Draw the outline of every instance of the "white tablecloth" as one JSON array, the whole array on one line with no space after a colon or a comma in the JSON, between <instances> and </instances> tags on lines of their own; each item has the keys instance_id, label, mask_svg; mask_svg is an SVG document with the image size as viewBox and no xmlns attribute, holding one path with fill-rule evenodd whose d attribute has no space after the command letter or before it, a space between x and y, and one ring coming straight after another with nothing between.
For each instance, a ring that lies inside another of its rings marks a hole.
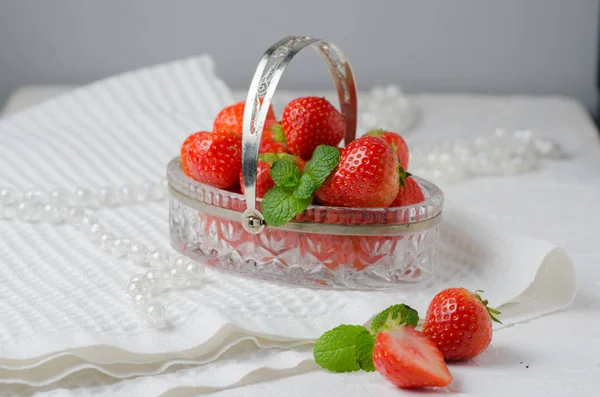
<instances>
[{"instance_id":1,"label":"white tablecloth","mask_svg":"<svg viewBox=\"0 0 600 397\"><path fill-rule=\"evenodd\" d=\"M491 347L473 362L452 366L451 370L455 377L451 390L457 395L520 396L600 396L600 261L600 247L597 229L600 225L600 190L600 142L598 132L586 112L578 102L559 97L545 98L432 95L414 96L423 117L411 133L420 136L463 136L489 132L497 127L512 128L529 128L560 143L569 155L567 160L545 163L538 171L519 177L481 178L444 188L448 199L466 205L502 228L547 240L561 245L568 251L576 266L580 288L575 304L566 311L502 329L495 334ZM354 373L343 375L314 371L308 373L255 384L250 378L237 388L218 392L213 396L347 396L396 396L404 393L386 383L378 374ZM5 107L5 111L13 111L60 92L68 87L29 88L18 92Z\"/></svg>"}]
</instances>

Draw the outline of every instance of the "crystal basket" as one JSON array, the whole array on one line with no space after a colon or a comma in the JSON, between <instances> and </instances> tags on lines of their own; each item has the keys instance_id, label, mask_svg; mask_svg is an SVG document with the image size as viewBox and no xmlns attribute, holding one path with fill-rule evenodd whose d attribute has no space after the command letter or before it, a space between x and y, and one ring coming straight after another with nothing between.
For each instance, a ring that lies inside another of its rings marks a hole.
<instances>
[{"instance_id":1,"label":"crystal basket","mask_svg":"<svg viewBox=\"0 0 600 397\"><path fill-rule=\"evenodd\" d=\"M426 199L419 204L403 207L375 208L352 208L312 205L292 220L281 226L274 227L266 225L260 210L261 199L256 199L256 178L260 141L267 113L281 75L292 58L305 47L314 47L328 65L337 88L341 111L346 124L345 145L354 140L356 132L357 99L353 75L348 62L340 50L329 42L308 37L286 37L269 48L262 57L249 89L244 114L242 141L242 171L245 195L215 188L195 181L182 171L179 158L172 159L167 168L170 196L170 236L172 246L182 254L216 268L251 277L271 281L304 286L324 288L371 290L395 288L428 280L434 272L439 236L438 228L443 206L443 193L436 185L415 176Z\"/></svg>"}]
</instances>

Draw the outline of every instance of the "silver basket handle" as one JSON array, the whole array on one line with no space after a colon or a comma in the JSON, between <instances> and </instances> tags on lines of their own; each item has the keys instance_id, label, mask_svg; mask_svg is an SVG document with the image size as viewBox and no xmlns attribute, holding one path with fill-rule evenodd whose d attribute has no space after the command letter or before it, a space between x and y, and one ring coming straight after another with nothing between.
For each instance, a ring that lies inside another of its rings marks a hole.
<instances>
[{"instance_id":1,"label":"silver basket handle","mask_svg":"<svg viewBox=\"0 0 600 397\"><path fill-rule=\"evenodd\" d=\"M328 65L335 83L339 99L341 113L344 118L346 126L344 141L346 145L355 139L356 132L357 102L356 88L353 74L347 59L341 51L334 45L326 41L314 38L298 36L290 36L280 40L266 50L259 63L249 88L244 110L242 144L242 172L247 209L242 216L242 223L245 230L254 234L259 234L264 228L265 224L263 215L256 209L256 183L258 159L262 134L268 111L272 101L275 91L283 72L293 57L305 47L311 46L320 54Z\"/></svg>"}]
</instances>

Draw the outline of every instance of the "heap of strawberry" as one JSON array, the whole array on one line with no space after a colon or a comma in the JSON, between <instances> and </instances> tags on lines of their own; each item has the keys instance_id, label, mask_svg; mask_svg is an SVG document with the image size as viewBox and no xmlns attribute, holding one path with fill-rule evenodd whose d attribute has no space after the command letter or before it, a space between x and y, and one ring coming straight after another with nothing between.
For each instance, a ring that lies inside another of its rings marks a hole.
<instances>
[{"instance_id":1,"label":"heap of strawberry","mask_svg":"<svg viewBox=\"0 0 600 397\"><path fill-rule=\"evenodd\" d=\"M378 130L370 131L342 148L337 147L345 135L345 123L342 115L330 102L320 97L303 97L292 100L285 108L279 123L272 108L269 109L261 141L256 184L258 197L263 198L262 211L267 225L277 226L286 223L312 204L346 207L394 207L416 204L424 200L424 196L417 182L408 174L409 152L406 142L401 136L393 132ZM241 173L241 141L243 117L245 102L239 102L222 110L215 118L212 132L197 132L186 139L181 148L181 166L186 175L200 182L219 188L243 193L243 179Z\"/></svg>"},{"instance_id":2,"label":"heap of strawberry","mask_svg":"<svg viewBox=\"0 0 600 397\"><path fill-rule=\"evenodd\" d=\"M445 361L458 361L471 359L482 353L490 344L492 337L492 321L500 322L494 316L498 311L487 306L487 300L483 300L478 291L472 292L464 288L449 288L442 291L435 296L428 307L422 330L416 330L420 319L417 311L404 304L393 305L375 316L371 322L370 329L357 325L341 325L325 333L316 341L313 351L315 362L331 372L378 371L387 381L400 388L439 387L447 386L454 380Z\"/></svg>"}]
</instances>

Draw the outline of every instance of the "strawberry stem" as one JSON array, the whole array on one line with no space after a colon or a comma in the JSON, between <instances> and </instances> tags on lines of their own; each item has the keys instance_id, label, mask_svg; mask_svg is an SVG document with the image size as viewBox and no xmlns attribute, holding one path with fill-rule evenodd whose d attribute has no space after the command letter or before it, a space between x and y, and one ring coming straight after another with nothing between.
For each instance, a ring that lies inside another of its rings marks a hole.
<instances>
[{"instance_id":1,"label":"strawberry stem","mask_svg":"<svg viewBox=\"0 0 600 397\"><path fill-rule=\"evenodd\" d=\"M502 324L502 322L497 318L494 316L501 314L501 312L494 308L490 307L488 307L488 301L487 299L483 300L480 294L481 293L485 292L482 290L475 290L474 294L478 300L479 299L484 305L488 312L492 321Z\"/></svg>"}]
</instances>

